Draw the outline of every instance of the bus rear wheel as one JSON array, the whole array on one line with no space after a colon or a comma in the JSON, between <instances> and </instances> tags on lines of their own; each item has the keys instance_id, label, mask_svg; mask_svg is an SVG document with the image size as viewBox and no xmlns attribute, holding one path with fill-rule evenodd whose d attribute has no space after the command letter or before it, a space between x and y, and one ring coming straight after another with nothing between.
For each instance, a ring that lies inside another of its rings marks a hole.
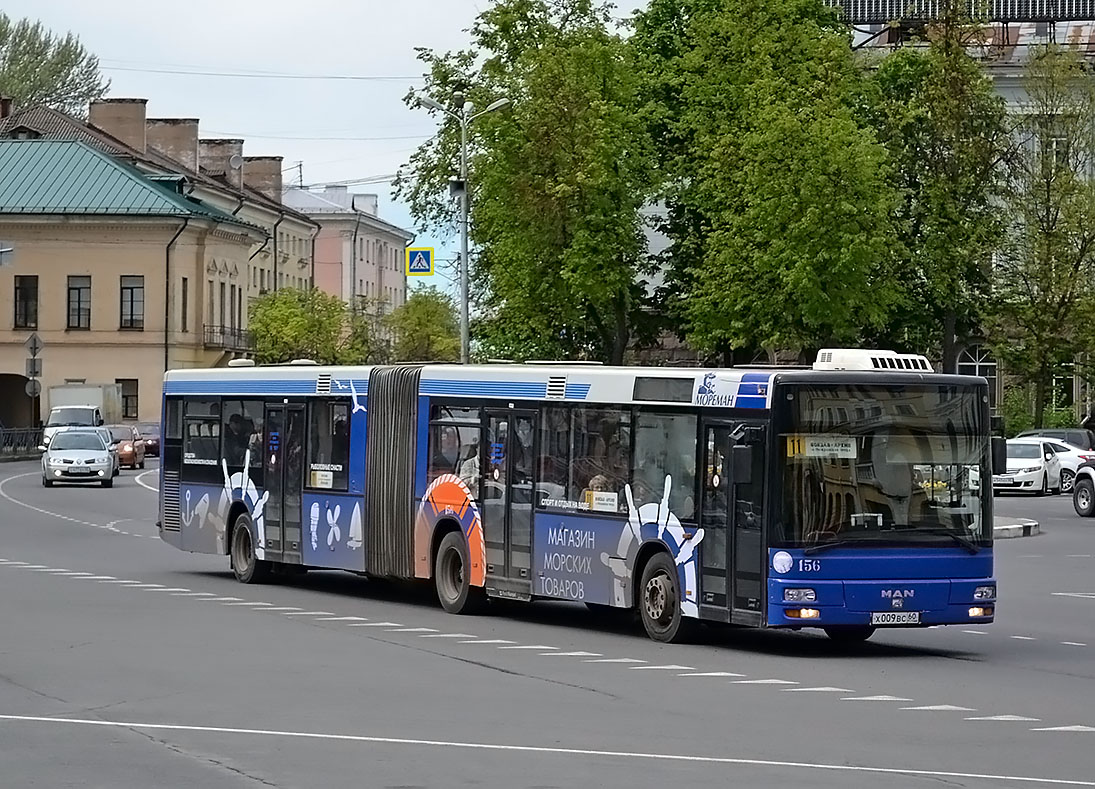
<instances>
[{"instance_id":1,"label":"bus rear wheel","mask_svg":"<svg viewBox=\"0 0 1095 789\"><path fill-rule=\"evenodd\" d=\"M485 598L483 590L470 585L470 565L466 543L461 532L451 531L443 537L435 558L435 585L439 601L446 612L457 614L472 614L481 610Z\"/></svg>"},{"instance_id":2,"label":"bus rear wheel","mask_svg":"<svg viewBox=\"0 0 1095 789\"><path fill-rule=\"evenodd\" d=\"M265 581L270 573L272 563L256 558L251 517L245 513L237 517L233 527L231 542L231 561L234 574L239 582L247 584L261 583Z\"/></svg>"},{"instance_id":3,"label":"bus rear wheel","mask_svg":"<svg viewBox=\"0 0 1095 789\"><path fill-rule=\"evenodd\" d=\"M844 626L842 627L834 627L824 628L826 635L835 642L841 644L852 644L866 642L874 633L876 628L869 626Z\"/></svg>"},{"instance_id":4,"label":"bus rear wheel","mask_svg":"<svg viewBox=\"0 0 1095 789\"><path fill-rule=\"evenodd\" d=\"M639 606L641 619L648 636L653 640L665 643L679 643L692 640L698 627L698 620L684 617L680 605L680 593L676 566L668 554L662 552L653 556L644 567L640 584Z\"/></svg>"}]
</instances>

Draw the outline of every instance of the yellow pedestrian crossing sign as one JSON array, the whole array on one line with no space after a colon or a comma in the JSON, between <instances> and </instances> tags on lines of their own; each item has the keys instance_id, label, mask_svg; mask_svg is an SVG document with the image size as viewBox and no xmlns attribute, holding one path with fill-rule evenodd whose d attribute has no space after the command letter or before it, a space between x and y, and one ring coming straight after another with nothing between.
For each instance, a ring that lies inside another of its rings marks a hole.
<instances>
[{"instance_id":1,"label":"yellow pedestrian crossing sign","mask_svg":"<svg viewBox=\"0 0 1095 789\"><path fill-rule=\"evenodd\" d=\"M421 248L407 248L406 253L406 274L409 276L428 276L434 274L434 249L423 247Z\"/></svg>"}]
</instances>

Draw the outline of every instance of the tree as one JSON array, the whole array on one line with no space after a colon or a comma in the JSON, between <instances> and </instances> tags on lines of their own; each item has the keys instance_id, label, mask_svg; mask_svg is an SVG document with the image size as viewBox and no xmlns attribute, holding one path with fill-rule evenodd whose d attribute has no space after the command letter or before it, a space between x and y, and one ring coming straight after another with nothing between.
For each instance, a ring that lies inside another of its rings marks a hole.
<instances>
[{"instance_id":1,"label":"tree","mask_svg":"<svg viewBox=\"0 0 1095 789\"><path fill-rule=\"evenodd\" d=\"M670 142L665 193L671 237L668 288L682 294L667 305L685 320L688 339L702 350L754 349L770 345L804 348L830 342L854 342L867 327L882 325L895 298L890 215L897 198L888 182L887 154L861 116L862 81L846 29L820 0L726 0L720 3L662 0L637 17L637 41L646 73L656 80L652 100L671 89L678 95L668 113L646 112L652 133ZM685 12L685 27L666 8L673 5ZM667 33L652 24L654 14L670 27Z\"/></svg>"},{"instance_id":2,"label":"tree","mask_svg":"<svg viewBox=\"0 0 1095 789\"><path fill-rule=\"evenodd\" d=\"M902 298L886 331L878 338L891 345L912 344L922 350L939 349L944 372L956 372L960 340L978 331L981 313L988 299L990 261L1000 234L1000 172L1012 148L1005 104L981 66L970 57L968 49L984 32L966 17L966 0L943 0L939 19L929 28L928 47L902 47L882 59L872 81L868 105L881 141L887 146L893 165L892 172L902 193L895 224Z\"/></svg>"},{"instance_id":3,"label":"tree","mask_svg":"<svg viewBox=\"0 0 1095 789\"><path fill-rule=\"evenodd\" d=\"M386 348L370 312L351 308L336 297L317 289L282 288L262 295L250 306L249 329L254 342L256 359L260 363L282 363L298 358L312 359L321 364L360 364L386 361Z\"/></svg>"},{"instance_id":4,"label":"tree","mask_svg":"<svg viewBox=\"0 0 1095 789\"><path fill-rule=\"evenodd\" d=\"M1034 426L1042 427L1051 399L1053 376L1063 371L1095 338L1095 205L1095 73L1078 55L1064 48L1054 45L1032 50L1025 74L1025 102L1020 109L1017 153L1008 170L1006 205L1008 219L996 268L994 307L989 323L994 352L1011 373L1034 388Z\"/></svg>"},{"instance_id":5,"label":"tree","mask_svg":"<svg viewBox=\"0 0 1095 789\"><path fill-rule=\"evenodd\" d=\"M433 287L416 289L410 293L405 303L394 309L384 322L393 336L393 356L395 361L437 361L444 362L459 361L460 343L458 318L453 300L443 292Z\"/></svg>"},{"instance_id":6,"label":"tree","mask_svg":"<svg viewBox=\"0 0 1095 789\"><path fill-rule=\"evenodd\" d=\"M87 51L75 35L67 33L62 37L52 33L39 22L23 19L15 23L4 13L0 11L0 95L14 99L17 106L44 104L64 112L79 116L83 115L89 102L103 97L110 85L101 75L98 58Z\"/></svg>"},{"instance_id":7,"label":"tree","mask_svg":"<svg viewBox=\"0 0 1095 789\"><path fill-rule=\"evenodd\" d=\"M611 30L607 7L589 0L498 0L475 21L470 51L443 55L421 50L420 57L429 66L425 94L444 104L460 88L479 108L504 95L512 102L506 110L482 116L475 122L470 159L472 208L471 237L477 248L474 268L481 318L476 322L477 336L494 355L522 358L530 356L587 357L620 364L629 345L646 336L649 295L644 282L650 271L640 213L650 193L652 177L648 143L636 113L638 83L625 41ZM418 220L445 226L453 217L442 196L458 153L459 128L450 123L410 158L415 176L402 175L396 186Z\"/></svg>"}]
</instances>

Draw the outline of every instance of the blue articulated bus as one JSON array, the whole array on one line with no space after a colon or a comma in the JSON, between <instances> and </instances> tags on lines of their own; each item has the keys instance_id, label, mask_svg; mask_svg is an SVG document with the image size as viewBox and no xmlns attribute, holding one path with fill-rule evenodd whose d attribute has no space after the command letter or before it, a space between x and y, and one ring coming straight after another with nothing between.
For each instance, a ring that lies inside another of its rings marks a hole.
<instances>
[{"instance_id":1,"label":"blue articulated bus","mask_svg":"<svg viewBox=\"0 0 1095 789\"><path fill-rule=\"evenodd\" d=\"M987 383L983 378L935 374L923 356L853 349L822 350L812 368L675 369L554 364L325 367L304 360L288 364L169 371L164 379L160 536L184 551L228 555L237 580L248 583L312 568L431 582L445 610L470 614L491 598L571 600L596 608L637 609L649 636L663 642L684 640L702 620L768 628L823 628L834 640L863 640L879 628L992 622L995 611L992 524L991 461Z\"/></svg>"}]
</instances>

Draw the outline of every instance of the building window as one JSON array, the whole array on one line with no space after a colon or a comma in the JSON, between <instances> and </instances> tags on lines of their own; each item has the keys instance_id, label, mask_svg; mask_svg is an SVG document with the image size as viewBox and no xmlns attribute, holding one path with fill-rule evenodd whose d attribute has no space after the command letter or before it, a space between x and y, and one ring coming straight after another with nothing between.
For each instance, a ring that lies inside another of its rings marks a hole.
<instances>
[{"instance_id":1,"label":"building window","mask_svg":"<svg viewBox=\"0 0 1095 789\"><path fill-rule=\"evenodd\" d=\"M243 293L243 289L242 287L237 290L236 299L236 311L237 317L236 324L239 328L243 326L242 315Z\"/></svg>"},{"instance_id":2,"label":"building window","mask_svg":"<svg viewBox=\"0 0 1095 789\"><path fill-rule=\"evenodd\" d=\"M226 326L226 283L222 282L219 285L219 318L218 325L222 327Z\"/></svg>"},{"instance_id":3,"label":"building window","mask_svg":"<svg viewBox=\"0 0 1095 789\"><path fill-rule=\"evenodd\" d=\"M131 419L135 420L139 418L138 411L138 379L116 379L115 382L121 386L122 396L122 417L125 419Z\"/></svg>"},{"instance_id":4,"label":"building window","mask_svg":"<svg viewBox=\"0 0 1095 789\"><path fill-rule=\"evenodd\" d=\"M67 324L67 329L90 329L91 301L91 276L70 276L66 279L68 283L67 296L68 313Z\"/></svg>"},{"instance_id":5,"label":"building window","mask_svg":"<svg viewBox=\"0 0 1095 789\"><path fill-rule=\"evenodd\" d=\"M233 330L237 328L236 311L236 287L234 284L230 286L230 298L229 305L230 325Z\"/></svg>"},{"instance_id":6,"label":"building window","mask_svg":"<svg viewBox=\"0 0 1095 789\"><path fill-rule=\"evenodd\" d=\"M207 306L205 320L208 321L212 321L215 311L215 301L214 280L207 280Z\"/></svg>"},{"instance_id":7,"label":"building window","mask_svg":"<svg viewBox=\"0 0 1095 789\"><path fill-rule=\"evenodd\" d=\"M120 280L121 294L121 304L120 327L124 329L131 329L144 330L144 276L122 276Z\"/></svg>"},{"instance_id":8,"label":"building window","mask_svg":"<svg viewBox=\"0 0 1095 789\"><path fill-rule=\"evenodd\" d=\"M974 345L964 350L960 355L958 361L958 374L963 375L982 376L988 381L989 404L991 409L997 409L997 363L987 347L980 345Z\"/></svg>"},{"instance_id":9,"label":"building window","mask_svg":"<svg viewBox=\"0 0 1095 789\"><path fill-rule=\"evenodd\" d=\"M15 305L14 328L19 329L36 329L38 325L38 277L35 275L15 276L14 292L15 296Z\"/></svg>"},{"instance_id":10,"label":"building window","mask_svg":"<svg viewBox=\"0 0 1095 789\"><path fill-rule=\"evenodd\" d=\"M188 278L183 276L181 286L181 332L188 332Z\"/></svg>"}]
</instances>

